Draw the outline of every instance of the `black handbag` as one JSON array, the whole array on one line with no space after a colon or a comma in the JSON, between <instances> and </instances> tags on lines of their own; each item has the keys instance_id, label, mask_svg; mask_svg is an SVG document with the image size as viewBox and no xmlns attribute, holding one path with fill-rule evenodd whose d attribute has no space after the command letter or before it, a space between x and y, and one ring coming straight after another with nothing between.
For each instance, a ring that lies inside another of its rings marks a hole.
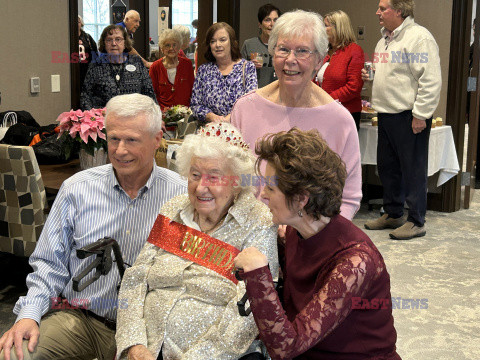
<instances>
[{"instance_id":1,"label":"black handbag","mask_svg":"<svg viewBox=\"0 0 480 360\"><path fill-rule=\"evenodd\" d=\"M18 111L14 111L8 110L10 111L0 112L0 120L3 119L8 114L13 112L16 116L16 123L20 123L25 125L39 128L40 126L29 112L27 111L22 110Z\"/></svg>"},{"instance_id":2,"label":"black handbag","mask_svg":"<svg viewBox=\"0 0 480 360\"><path fill-rule=\"evenodd\" d=\"M77 142L74 142L74 148L70 151L70 155L67 159L66 152L67 146L71 145L66 142L70 141L64 136L57 138L57 133L46 138L34 145L32 147L35 153L38 163L42 165L47 164L60 164L68 162L74 158L78 157L79 145Z\"/></svg>"},{"instance_id":3,"label":"black handbag","mask_svg":"<svg viewBox=\"0 0 480 360\"><path fill-rule=\"evenodd\" d=\"M9 127L0 143L19 146L28 146L32 140L34 136L38 133L40 127L29 126L22 123L18 123Z\"/></svg>"}]
</instances>

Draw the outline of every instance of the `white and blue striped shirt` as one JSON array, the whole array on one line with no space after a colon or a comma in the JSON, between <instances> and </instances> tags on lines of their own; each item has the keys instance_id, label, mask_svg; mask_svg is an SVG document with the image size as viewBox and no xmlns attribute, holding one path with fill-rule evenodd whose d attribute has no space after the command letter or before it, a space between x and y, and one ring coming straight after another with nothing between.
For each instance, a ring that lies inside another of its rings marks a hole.
<instances>
[{"instance_id":1,"label":"white and blue striped shirt","mask_svg":"<svg viewBox=\"0 0 480 360\"><path fill-rule=\"evenodd\" d=\"M186 181L174 172L155 166L150 177L135 199L131 199L120 186L114 174L112 165L108 164L77 173L65 181L58 194L50 212L34 252L30 258L30 264L35 271L27 276L28 292L26 296L20 297L14 308L17 319L30 318L40 323L40 319L50 308L52 298L63 294L71 305L89 303L88 308L98 315L116 320L117 288L120 282L117 266L113 264L112 269L108 275L102 277L81 292L75 292L72 288L72 277L77 275L96 258L96 254L81 260L76 257L76 250L107 236L117 240L121 249L124 261L128 264L132 265L147 239L154 222L163 204L171 198L186 192Z\"/></svg>"}]
</instances>

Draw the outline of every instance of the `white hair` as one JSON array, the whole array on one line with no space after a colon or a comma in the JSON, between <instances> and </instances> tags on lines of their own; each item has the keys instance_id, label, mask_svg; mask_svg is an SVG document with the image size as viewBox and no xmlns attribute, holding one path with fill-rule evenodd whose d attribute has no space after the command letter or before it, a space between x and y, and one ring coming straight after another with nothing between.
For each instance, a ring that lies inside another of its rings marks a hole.
<instances>
[{"instance_id":1,"label":"white hair","mask_svg":"<svg viewBox=\"0 0 480 360\"><path fill-rule=\"evenodd\" d=\"M321 59L324 58L328 50L328 38L322 16L315 12L310 12L302 10L295 10L282 14L276 22L272 30L268 43L269 54L274 55L274 48L276 45L279 37L285 37L290 39L303 37L304 36L310 36Z\"/></svg>"},{"instance_id":2,"label":"white hair","mask_svg":"<svg viewBox=\"0 0 480 360\"><path fill-rule=\"evenodd\" d=\"M106 106L105 126L106 128L109 115L114 114L119 117L124 118L132 118L140 115L144 115L147 122L147 130L153 135L157 134L162 129L162 114L159 106L149 97L145 95L135 93L133 94L119 95L114 97L109 100Z\"/></svg>"},{"instance_id":3,"label":"white hair","mask_svg":"<svg viewBox=\"0 0 480 360\"><path fill-rule=\"evenodd\" d=\"M243 190L250 191L254 191L255 188L251 186L251 182L244 182L241 180L255 175L255 158L251 150L243 149L228 142L223 138L215 136L205 136L198 133L193 135L186 136L184 142L176 151L176 165L179 172L182 176L188 177L193 156L202 159L218 159L231 171L233 175L238 177L237 185ZM234 126L229 123L221 123L221 128L229 133L234 130L235 137L239 138L238 142L243 141L241 134Z\"/></svg>"},{"instance_id":4,"label":"white hair","mask_svg":"<svg viewBox=\"0 0 480 360\"><path fill-rule=\"evenodd\" d=\"M180 48L183 44L183 40L180 33L171 29L165 29L159 36L159 40L158 42L160 49L164 46L165 42L169 40L174 40L178 45Z\"/></svg>"},{"instance_id":5,"label":"white hair","mask_svg":"<svg viewBox=\"0 0 480 360\"><path fill-rule=\"evenodd\" d=\"M182 45L190 41L190 35L191 37L190 29L184 25L176 24L178 25L174 25L172 29L180 34L183 40L182 41Z\"/></svg>"}]
</instances>

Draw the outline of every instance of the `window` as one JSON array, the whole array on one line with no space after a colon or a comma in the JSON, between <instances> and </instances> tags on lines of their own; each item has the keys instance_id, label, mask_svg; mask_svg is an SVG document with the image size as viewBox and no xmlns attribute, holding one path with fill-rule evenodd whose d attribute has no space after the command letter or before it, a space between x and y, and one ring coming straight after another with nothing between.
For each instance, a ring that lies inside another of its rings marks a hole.
<instances>
[{"instance_id":1,"label":"window","mask_svg":"<svg viewBox=\"0 0 480 360\"><path fill-rule=\"evenodd\" d=\"M85 24L84 31L92 36L97 43L102 32L104 28L110 24L110 0L83 0L83 19Z\"/></svg>"},{"instance_id":2,"label":"window","mask_svg":"<svg viewBox=\"0 0 480 360\"><path fill-rule=\"evenodd\" d=\"M196 30L191 24L194 19L198 19L198 0L172 0L172 25L183 25L187 26L190 30L192 39L196 37Z\"/></svg>"}]
</instances>

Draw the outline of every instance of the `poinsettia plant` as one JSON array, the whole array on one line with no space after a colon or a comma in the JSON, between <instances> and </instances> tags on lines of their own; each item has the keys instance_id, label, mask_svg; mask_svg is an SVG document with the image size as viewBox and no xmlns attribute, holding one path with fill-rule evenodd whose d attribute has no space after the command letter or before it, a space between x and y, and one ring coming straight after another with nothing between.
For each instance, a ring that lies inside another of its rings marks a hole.
<instances>
[{"instance_id":1,"label":"poinsettia plant","mask_svg":"<svg viewBox=\"0 0 480 360\"><path fill-rule=\"evenodd\" d=\"M163 112L163 119L167 127L168 126L173 124L171 123L175 123L180 120L186 118L184 117L189 116L193 113L192 112L189 108L183 105L176 105L174 106L169 108L165 108Z\"/></svg>"},{"instance_id":2,"label":"poinsettia plant","mask_svg":"<svg viewBox=\"0 0 480 360\"><path fill-rule=\"evenodd\" d=\"M93 156L96 149L102 148L107 151L106 131L104 125L105 109L93 109L85 111L77 110L73 110L61 113L57 119L60 129L59 138L63 136L70 141L67 141L66 156L68 159L76 141L80 143L80 147Z\"/></svg>"}]
</instances>

